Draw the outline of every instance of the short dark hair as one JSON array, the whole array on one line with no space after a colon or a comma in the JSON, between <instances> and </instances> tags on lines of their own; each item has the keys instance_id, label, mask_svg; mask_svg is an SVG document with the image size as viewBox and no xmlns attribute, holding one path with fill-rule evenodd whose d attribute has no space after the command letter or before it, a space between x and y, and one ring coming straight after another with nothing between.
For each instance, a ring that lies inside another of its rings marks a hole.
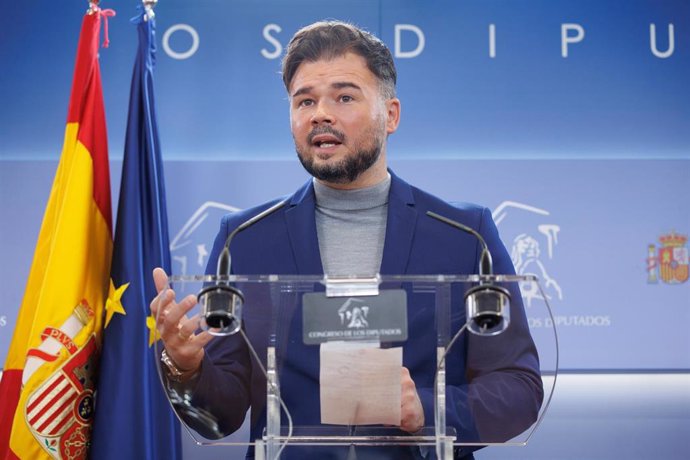
<instances>
[{"instance_id":1,"label":"short dark hair","mask_svg":"<svg viewBox=\"0 0 690 460\"><path fill-rule=\"evenodd\" d=\"M339 21L320 21L300 29L293 37L289 43L282 64L282 75L285 86L289 93L289 87L299 66L304 62L315 62L322 59L328 60L342 56L349 52L356 54L364 58L368 68L377 78L381 86L382 95L386 98L395 98L395 87L397 79L397 74L391 53L387 46L376 36L351 24Z\"/></svg>"}]
</instances>

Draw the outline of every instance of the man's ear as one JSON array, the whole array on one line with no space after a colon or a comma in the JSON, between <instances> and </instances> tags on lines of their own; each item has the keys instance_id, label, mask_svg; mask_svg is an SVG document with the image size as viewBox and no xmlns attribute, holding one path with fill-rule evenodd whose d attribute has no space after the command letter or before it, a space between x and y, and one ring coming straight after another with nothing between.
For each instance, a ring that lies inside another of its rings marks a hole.
<instances>
[{"instance_id":1,"label":"man's ear","mask_svg":"<svg viewBox=\"0 0 690 460\"><path fill-rule=\"evenodd\" d=\"M392 98L385 101L386 107L386 112L387 116L386 121L386 128L387 134L392 134L397 130L400 120L401 107L400 100L396 98Z\"/></svg>"}]
</instances>

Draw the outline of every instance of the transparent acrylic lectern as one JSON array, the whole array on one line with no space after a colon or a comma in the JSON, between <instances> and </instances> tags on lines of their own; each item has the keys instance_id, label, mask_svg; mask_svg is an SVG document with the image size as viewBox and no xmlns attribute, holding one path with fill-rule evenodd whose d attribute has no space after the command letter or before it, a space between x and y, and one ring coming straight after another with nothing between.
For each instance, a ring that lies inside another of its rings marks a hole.
<instances>
[{"instance_id":1,"label":"transparent acrylic lectern","mask_svg":"<svg viewBox=\"0 0 690 460\"><path fill-rule=\"evenodd\" d=\"M330 278L288 275L215 277L209 276L172 276L168 282L178 302L192 293L199 301L186 317L208 341L201 372L182 382L175 382L166 366L159 365L161 381L174 410L197 444L251 445L256 459L295 458L421 458L451 459L486 445L525 445L543 419L555 387L558 364L557 340L547 297L534 276L496 275L423 275L379 276L371 278ZM240 426L249 407L250 435L226 437ZM220 285L233 300L224 307L215 299ZM187 339L162 333L171 347ZM401 418L418 412L421 403L424 421ZM165 344L156 336L156 353L160 355ZM521 292L531 292L529 304L524 307ZM500 299L494 298L494 289L506 295ZM366 457L375 450L378 456Z\"/></svg>"}]
</instances>

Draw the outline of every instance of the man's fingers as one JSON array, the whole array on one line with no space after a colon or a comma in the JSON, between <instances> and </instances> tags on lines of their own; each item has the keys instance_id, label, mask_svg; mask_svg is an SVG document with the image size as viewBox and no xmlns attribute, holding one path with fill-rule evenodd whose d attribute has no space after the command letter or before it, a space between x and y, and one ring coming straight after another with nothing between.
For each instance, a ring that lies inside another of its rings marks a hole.
<instances>
[{"instance_id":1,"label":"man's fingers","mask_svg":"<svg viewBox=\"0 0 690 460\"><path fill-rule=\"evenodd\" d=\"M150 308L151 312L154 317L158 321L159 317L159 313L167 309L169 304L174 301L174 291L168 289L160 293L152 300L150 304Z\"/></svg>"},{"instance_id":2,"label":"man's fingers","mask_svg":"<svg viewBox=\"0 0 690 460\"><path fill-rule=\"evenodd\" d=\"M174 299L174 295L168 287L168 277L164 270L160 268L155 268L153 271L153 275L154 283L156 287L158 295L150 302L150 309L154 317L158 317L160 312L165 309L170 302Z\"/></svg>"},{"instance_id":3,"label":"man's fingers","mask_svg":"<svg viewBox=\"0 0 690 460\"><path fill-rule=\"evenodd\" d=\"M423 408L418 394L416 390L416 386L407 368L401 367L401 429L408 432L415 432L421 428L424 424L424 417Z\"/></svg>"},{"instance_id":4,"label":"man's fingers","mask_svg":"<svg viewBox=\"0 0 690 460\"><path fill-rule=\"evenodd\" d=\"M176 339L183 341L188 340L193 334L197 327L198 321L194 322L190 321L186 315L198 303L195 295L189 295L178 303L170 302L167 307L159 312L157 319L158 328L161 336L165 342Z\"/></svg>"},{"instance_id":5,"label":"man's fingers","mask_svg":"<svg viewBox=\"0 0 690 460\"><path fill-rule=\"evenodd\" d=\"M408 369L405 367L401 367L401 381L402 391L404 392L408 390L417 390L414 382L412 379Z\"/></svg>"},{"instance_id":6,"label":"man's fingers","mask_svg":"<svg viewBox=\"0 0 690 460\"><path fill-rule=\"evenodd\" d=\"M183 299L178 305L180 312L180 317L186 315L197 303L197 298L194 294L190 294Z\"/></svg>"},{"instance_id":7,"label":"man's fingers","mask_svg":"<svg viewBox=\"0 0 690 460\"><path fill-rule=\"evenodd\" d=\"M159 293L165 289L168 285L168 277L165 271L162 268L158 267L153 270L153 277L156 288Z\"/></svg>"},{"instance_id":8,"label":"man's fingers","mask_svg":"<svg viewBox=\"0 0 690 460\"><path fill-rule=\"evenodd\" d=\"M199 325L198 322L199 315L195 315L191 318L183 317L179 323L178 330L178 335L180 339L184 341L189 339L193 336Z\"/></svg>"},{"instance_id":9,"label":"man's fingers","mask_svg":"<svg viewBox=\"0 0 690 460\"><path fill-rule=\"evenodd\" d=\"M193 337L195 342L201 346L202 348L212 340L215 337L206 331L204 331Z\"/></svg>"},{"instance_id":10,"label":"man's fingers","mask_svg":"<svg viewBox=\"0 0 690 460\"><path fill-rule=\"evenodd\" d=\"M151 310L156 320L156 324L159 326L163 325L164 322L169 314L169 310L175 307L174 296L174 292L171 290L165 290L158 295L151 304Z\"/></svg>"},{"instance_id":11,"label":"man's fingers","mask_svg":"<svg viewBox=\"0 0 690 460\"><path fill-rule=\"evenodd\" d=\"M190 318L186 315L197 305L197 298L193 295L189 295L177 303L173 290L169 288L168 277L164 270L156 267L153 271L153 278L158 294L151 303L150 308L156 319L156 327L166 349L172 360L183 369L196 369L200 364L200 360L203 356L203 347L214 337L208 333L194 334L198 328L199 316L195 315Z\"/></svg>"}]
</instances>

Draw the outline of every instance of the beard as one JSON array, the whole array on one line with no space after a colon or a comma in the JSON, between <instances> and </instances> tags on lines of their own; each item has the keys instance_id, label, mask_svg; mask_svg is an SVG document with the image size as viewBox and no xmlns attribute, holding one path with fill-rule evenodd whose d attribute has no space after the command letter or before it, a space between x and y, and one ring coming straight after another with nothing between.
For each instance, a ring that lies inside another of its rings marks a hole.
<instances>
[{"instance_id":1,"label":"beard","mask_svg":"<svg viewBox=\"0 0 690 460\"><path fill-rule=\"evenodd\" d=\"M380 156L383 144L383 134L372 127L362 134L361 139L372 139L368 146L364 141L360 140L353 145L353 152L345 158L337 162L316 165L314 159L314 155L309 155L306 151L312 144L311 140L315 136L321 134L330 134L336 137L344 145L348 141L343 133L325 124L316 128L307 136L306 148L302 148L295 138L295 146L298 157L305 170L312 176L321 181L340 184L351 183L376 163Z\"/></svg>"}]
</instances>

